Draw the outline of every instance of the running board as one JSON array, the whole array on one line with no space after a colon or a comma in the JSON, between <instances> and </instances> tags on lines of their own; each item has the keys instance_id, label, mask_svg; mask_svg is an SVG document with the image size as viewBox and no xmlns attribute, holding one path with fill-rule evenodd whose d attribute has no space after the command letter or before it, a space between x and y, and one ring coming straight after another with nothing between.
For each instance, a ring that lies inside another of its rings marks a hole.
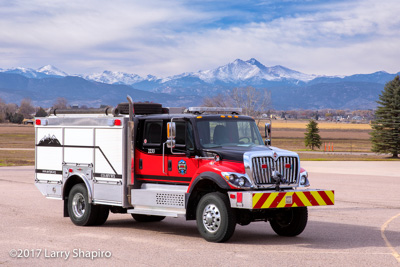
<instances>
[{"instance_id":1,"label":"running board","mask_svg":"<svg viewBox=\"0 0 400 267\"><path fill-rule=\"evenodd\" d=\"M166 216L173 217L185 216L186 212L186 198L187 186L158 185L150 184L143 184L140 189L131 189L131 203L134 209L129 209L128 213L148 215Z\"/></svg>"},{"instance_id":2,"label":"running board","mask_svg":"<svg viewBox=\"0 0 400 267\"><path fill-rule=\"evenodd\" d=\"M147 209L150 207L136 207L133 209L129 209L128 208L127 213L133 214L152 215L158 216L175 217L175 218L180 217L184 217L185 215L185 211L174 211L176 212L166 209Z\"/></svg>"}]
</instances>

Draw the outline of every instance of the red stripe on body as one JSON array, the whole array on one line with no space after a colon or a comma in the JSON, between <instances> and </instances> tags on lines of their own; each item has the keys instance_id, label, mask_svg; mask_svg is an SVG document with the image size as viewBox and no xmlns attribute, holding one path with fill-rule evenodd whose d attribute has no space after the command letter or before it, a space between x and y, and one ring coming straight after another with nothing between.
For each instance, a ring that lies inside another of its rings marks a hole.
<instances>
[{"instance_id":1,"label":"red stripe on body","mask_svg":"<svg viewBox=\"0 0 400 267\"><path fill-rule=\"evenodd\" d=\"M311 192L306 192L308 191L304 192L304 194L310 202L312 206L319 206L319 204L312 195Z\"/></svg>"},{"instance_id":2,"label":"red stripe on body","mask_svg":"<svg viewBox=\"0 0 400 267\"><path fill-rule=\"evenodd\" d=\"M272 203L271 202L270 208L276 208L277 206L280 202L285 196L287 194L283 193L279 193L278 195Z\"/></svg>"},{"instance_id":3,"label":"red stripe on body","mask_svg":"<svg viewBox=\"0 0 400 267\"><path fill-rule=\"evenodd\" d=\"M321 196L321 198L325 201L326 205L333 205L332 201L330 199L327 195L325 191L318 191L320 196Z\"/></svg>"},{"instance_id":4,"label":"red stripe on body","mask_svg":"<svg viewBox=\"0 0 400 267\"><path fill-rule=\"evenodd\" d=\"M270 193L263 193L261 197L254 207L252 208L256 209L260 209L265 202L268 198L270 195Z\"/></svg>"}]
</instances>

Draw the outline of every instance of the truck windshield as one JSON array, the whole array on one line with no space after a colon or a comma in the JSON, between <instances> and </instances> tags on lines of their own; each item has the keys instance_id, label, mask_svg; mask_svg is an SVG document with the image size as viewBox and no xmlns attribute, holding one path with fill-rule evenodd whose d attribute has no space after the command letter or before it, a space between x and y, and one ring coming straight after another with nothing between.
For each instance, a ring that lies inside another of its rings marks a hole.
<instances>
[{"instance_id":1,"label":"truck windshield","mask_svg":"<svg viewBox=\"0 0 400 267\"><path fill-rule=\"evenodd\" d=\"M250 120L227 119L219 120L207 120L203 119L197 122L197 126L199 133L200 143L203 148L208 148L224 146L244 146L263 145L263 141L258 129L254 121Z\"/></svg>"}]
</instances>

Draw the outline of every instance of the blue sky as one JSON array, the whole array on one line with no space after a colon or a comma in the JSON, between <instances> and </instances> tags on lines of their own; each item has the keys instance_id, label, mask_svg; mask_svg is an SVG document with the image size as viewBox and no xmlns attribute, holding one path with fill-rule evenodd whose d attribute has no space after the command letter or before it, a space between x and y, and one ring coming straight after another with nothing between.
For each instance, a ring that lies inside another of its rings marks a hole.
<instances>
[{"instance_id":1,"label":"blue sky","mask_svg":"<svg viewBox=\"0 0 400 267\"><path fill-rule=\"evenodd\" d=\"M281 65L309 74L332 75L348 75L358 73L370 73L381 70L393 73L400 72L400 6L398 0L328 1L308 0L258 1L164 0L133 1L129 0L88 0L82 1L66 0L0 0L0 68L25 67L38 68L44 65L51 64L71 74L99 72L105 70L120 71L142 75L152 74L160 77L215 68L239 58L245 60L256 58L266 66Z\"/></svg>"}]
</instances>

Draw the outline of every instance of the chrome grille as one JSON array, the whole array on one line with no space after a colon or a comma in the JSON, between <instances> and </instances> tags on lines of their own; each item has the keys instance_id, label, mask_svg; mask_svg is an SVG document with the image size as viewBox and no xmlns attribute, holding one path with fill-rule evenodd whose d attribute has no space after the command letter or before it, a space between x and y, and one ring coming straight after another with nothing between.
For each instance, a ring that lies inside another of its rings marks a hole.
<instances>
[{"instance_id":1,"label":"chrome grille","mask_svg":"<svg viewBox=\"0 0 400 267\"><path fill-rule=\"evenodd\" d=\"M281 174L282 174L289 184L293 184L297 183L297 176L299 168L298 159L297 157L279 157L276 161L276 163L272 157L252 157L252 169L253 177L255 181L258 185L275 184L272 178L272 174L273 168ZM290 164L291 168L285 168L285 164Z\"/></svg>"}]
</instances>

